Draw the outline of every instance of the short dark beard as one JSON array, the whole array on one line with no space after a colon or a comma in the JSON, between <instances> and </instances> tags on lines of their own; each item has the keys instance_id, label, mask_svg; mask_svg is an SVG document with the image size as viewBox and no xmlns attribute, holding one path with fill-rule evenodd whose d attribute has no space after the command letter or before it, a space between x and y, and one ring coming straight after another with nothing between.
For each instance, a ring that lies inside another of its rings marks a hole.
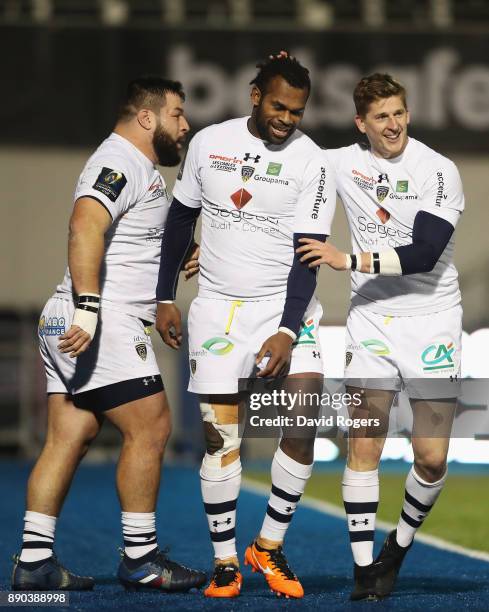
<instances>
[{"instance_id":1,"label":"short dark beard","mask_svg":"<svg viewBox=\"0 0 489 612\"><path fill-rule=\"evenodd\" d=\"M267 122L262 112L261 105L256 106L255 119L255 123L257 131L261 139L271 144L276 145L281 145L285 143L292 135L296 128L292 128L287 137L283 140L277 139L272 135L271 131L270 126Z\"/></svg>"},{"instance_id":2,"label":"short dark beard","mask_svg":"<svg viewBox=\"0 0 489 612\"><path fill-rule=\"evenodd\" d=\"M153 135L152 143L159 165L169 167L173 167L179 164L181 160L180 153L176 141L173 140L164 129L160 123L157 127Z\"/></svg>"}]
</instances>

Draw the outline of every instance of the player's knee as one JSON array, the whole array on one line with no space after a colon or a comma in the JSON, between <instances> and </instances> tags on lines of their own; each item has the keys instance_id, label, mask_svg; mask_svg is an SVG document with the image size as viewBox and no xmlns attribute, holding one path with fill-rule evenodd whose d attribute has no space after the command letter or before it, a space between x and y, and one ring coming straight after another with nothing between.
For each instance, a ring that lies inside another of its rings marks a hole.
<instances>
[{"instance_id":1,"label":"player's knee","mask_svg":"<svg viewBox=\"0 0 489 612\"><path fill-rule=\"evenodd\" d=\"M282 451L292 459L297 462L304 465L309 465L313 463L314 459L314 439L306 438L283 438L280 444Z\"/></svg>"},{"instance_id":2,"label":"player's knee","mask_svg":"<svg viewBox=\"0 0 489 612\"><path fill-rule=\"evenodd\" d=\"M239 454L235 455L228 463L224 464L219 456L211 455L206 453L201 464L200 475L201 479L205 481L218 482L227 481L236 478L240 478L242 469ZM231 459L231 455L227 456Z\"/></svg>"},{"instance_id":3,"label":"player's knee","mask_svg":"<svg viewBox=\"0 0 489 612\"><path fill-rule=\"evenodd\" d=\"M201 411L203 419L206 444L207 457L212 457L214 465L218 464L223 467L232 463L239 458L239 452L241 441L238 435L238 424L237 407L236 414L226 415L225 419L221 413L215 410L212 404L201 402Z\"/></svg>"},{"instance_id":4,"label":"player's knee","mask_svg":"<svg viewBox=\"0 0 489 612\"><path fill-rule=\"evenodd\" d=\"M348 467L357 471L366 471L376 469L380 460L382 450L382 446L377 439L371 438L361 438L355 439L351 438L349 441L348 458Z\"/></svg>"},{"instance_id":5,"label":"player's knee","mask_svg":"<svg viewBox=\"0 0 489 612\"><path fill-rule=\"evenodd\" d=\"M435 482L441 479L444 475L447 469L446 454L442 452L431 451L431 452L415 458L415 469L417 474L424 480L428 482Z\"/></svg>"}]
</instances>

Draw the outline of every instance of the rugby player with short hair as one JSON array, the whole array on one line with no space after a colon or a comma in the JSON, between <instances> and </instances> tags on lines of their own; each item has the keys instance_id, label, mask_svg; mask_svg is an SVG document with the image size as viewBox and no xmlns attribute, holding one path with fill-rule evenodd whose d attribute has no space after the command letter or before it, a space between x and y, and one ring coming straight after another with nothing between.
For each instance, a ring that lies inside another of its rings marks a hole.
<instances>
[{"instance_id":1,"label":"rugby player with short hair","mask_svg":"<svg viewBox=\"0 0 489 612\"><path fill-rule=\"evenodd\" d=\"M379 497L378 466L385 440L385 432L368 437L350 432L348 460L343 479L343 496L354 560L355 588L350 598L384 597L391 592L403 560L417 531L435 503L446 481L449 439L459 386L462 324L462 309L456 269L453 263L454 230L464 208L464 198L460 176L453 162L408 135L409 114L404 87L389 75L376 73L361 80L353 91L356 110L355 123L368 142L325 152L326 157L335 167L338 193L344 205L351 231L354 254L345 254L332 245L306 239L298 251L313 270L323 262L336 270L352 270L352 296L348 319L345 375L352 386L354 379L370 379L351 392L363 392L363 402L353 416L380 417L386 426L393 399L403 383L409 395L413 413L413 438L414 464L407 478L404 503L397 529L389 534L378 557L373 561L374 526Z\"/></svg>"},{"instance_id":2,"label":"rugby player with short hair","mask_svg":"<svg viewBox=\"0 0 489 612\"><path fill-rule=\"evenodd\" d=\"M76 187L68 241L68 267L63 281L44 307L39 324L39 342L47 378L48 410L47 440L29 479L22 550L15 563L11 587L16 590L85 590L94 588L94 578L76 576L60 565L53 553L56 523L75 471L106 417L120 431L123 441L117 468L117 489L122 512L122 528L125 548L118 572L119 580L129 589L144 587L173 591L202 586L206 575L177 564L158 549L155 522L155 510L160 480L161 462L171 426L168 404L150 338L150 327L155 319L155 287L160 261L160 245L170 204L165 183L155 165L174 166L180 162L180 152L189 127L184 115L184 94L180 83L152 76L136 79L130 83L113 132L102 143L85 165Z\"/></svg>"},{"instance_id":3,"label":"rugby player with short hair","mask_svg":"<svg viewBox=\"0 0 489 612\"><path fill-rule=\"evenodd\" d=\"M161 266L157 292L158 308L156 327L169 347L178 348L181 342L181 315L174 301L179 263L192 240L196 219L202 211L202 235L198 297L192 303L189 314L190 391L199 394L207 448L200 471L203 499L215 556L215 573L204 594L209 597L234 597L239 595L242 582L235 541L236 505L241 482L240 439L238 435L238 379L251 377L259 366L258 377L276 377L288 371L290 381L301 379L321 391L323 369L317 332L323 310L314 295L316 276L294 253L300 236L326 240L335 206L335 191L332 174L320 148L298 129L311 89L308 71L294 58L274 57L262 64L251 86L252 115L209 126L194 135L176 185L161 253L168 266ZM261 532L245 552L245 562L264 575L271 589L279 595L303 597L303 588L285 558L282 546L285 535L312 469L314 438L290 438L284 433L271 465L272 490Z\"/></svg>"}]
</instances>

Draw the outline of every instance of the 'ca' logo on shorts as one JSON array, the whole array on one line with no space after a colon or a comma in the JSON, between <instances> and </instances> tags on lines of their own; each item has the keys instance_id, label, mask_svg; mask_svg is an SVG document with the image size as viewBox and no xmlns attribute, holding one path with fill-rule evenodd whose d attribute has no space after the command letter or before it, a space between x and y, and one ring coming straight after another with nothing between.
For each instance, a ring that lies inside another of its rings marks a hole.
<instances>
[{"instance_id":1,"label":"'ca' logo on shorts","mask_svg":"<svg viewBox=\"0 0 489 612\"><path fill-rule=\"evenodd\" d=\"M146 360L147 356L147 348L145 344L144 343L140 343L135 345L135 349L139 357L144 361Z\"/></svg>"}]
</instances>

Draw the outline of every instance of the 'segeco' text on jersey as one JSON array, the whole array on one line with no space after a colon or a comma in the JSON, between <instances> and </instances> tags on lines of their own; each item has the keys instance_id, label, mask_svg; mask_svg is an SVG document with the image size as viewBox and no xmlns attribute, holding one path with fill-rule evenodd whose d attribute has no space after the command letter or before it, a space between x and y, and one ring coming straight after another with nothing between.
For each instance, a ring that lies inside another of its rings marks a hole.
<instances>
[{"instance_id":1,"label":"'segeco' text on jersey","mask_svg":"<svg viewBox=\"0 0 489 612\"><path fill-rule=\"evenodd\" d=\"M404 152L394 159L385 159L374 156L368 147L358 144L324 152L336 170L337 191L344 205L351 232L353 252L357 253L362 251L379 252L412 243L413 222L417 212L423 210L446 220L455 227L464 208L464 199L461 181L457 168L451 161L420 142L410 138ZM399 277L375 276L358 272L352 272L352 303L382 314L409 315L441 311L461 303L457 272L453 263L454 236L453 235L434 269L430 272Z\"/></svg>"},{"instance_id":2,"label":"'segeco' text on jersey","mask_svg":"<svg viewBox=\"0 0 489 612\"><path fill-rule=\"evenodd\" d=\"M333 174L323 153L313 141L298 130L283 145L269 145L250 133L247 126L248 116L208 127L198 133L191 141L185 162L175 186L174 197L188 207L202 207L202 229L200 263L199 296L248 299L259 299L285 296L288 276L293 260L293 233L315 233L330 234L335 205L335 191Z\"/></svg>"}]
</instances>

